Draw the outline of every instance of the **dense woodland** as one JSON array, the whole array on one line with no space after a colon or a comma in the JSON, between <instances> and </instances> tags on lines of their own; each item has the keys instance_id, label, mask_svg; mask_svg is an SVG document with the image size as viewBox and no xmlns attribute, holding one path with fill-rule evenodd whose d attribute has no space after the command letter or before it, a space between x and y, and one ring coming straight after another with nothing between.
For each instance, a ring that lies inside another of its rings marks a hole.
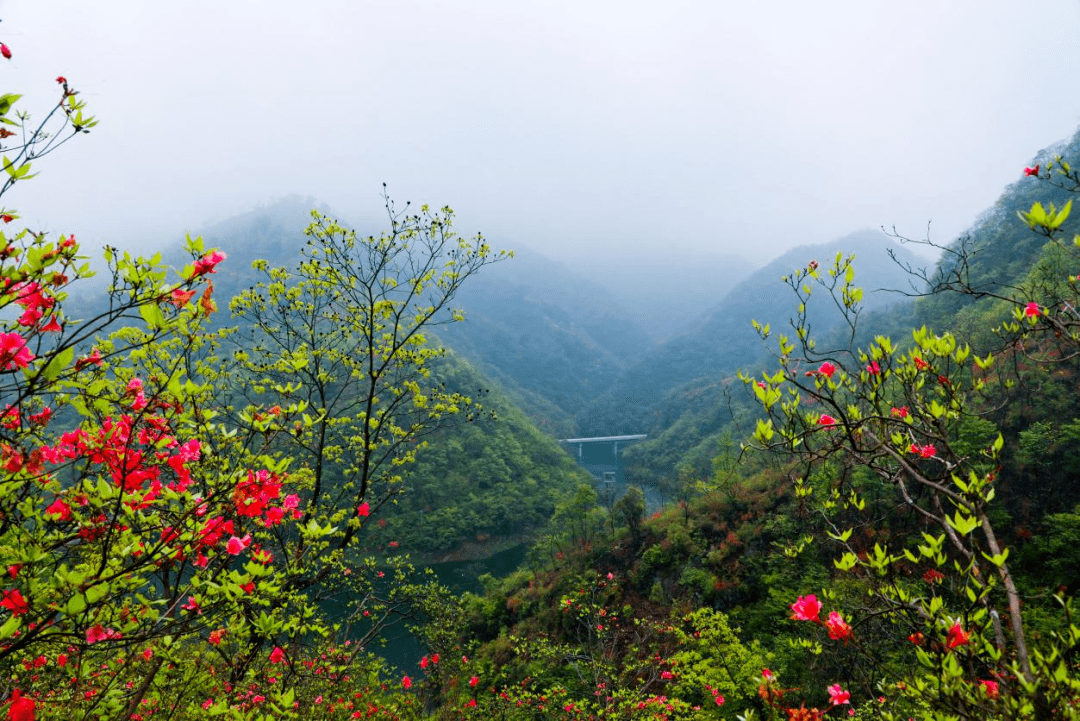
<instances>
[{"instance_id":1,"label":"dense woodland","mask_svg":"<svg viewBox=\"0 0 1080 721\"><path fill-rule=\"evenodd\" d=\"M233 219L150 260L108 250L100 288L73 237L32 233L12 211L3 214L0 453L0 567L0 712L11 718L371 718L633 719L745 718L1080 718L1080 630L1071 601L1080 586L1079 236L1069 211L1079 186L1080 134L1035 156L1031 166L959 240L899 239L863 231L824 245L800 247L747 276L695 320L637 313L600 283L528 250L516 257L454 230L452 210L387 206L383 227L354 230L327 211L306 214L295 200ZM632 482L664 490L665 508L649 510L638 487L602 504L592 480L557 443L558 437L648 433L625 454ZM76 92L61 78L57 106L36 126L12 113L15 95L0 97L0 116L28 130L10 154L6 195L49 148L93 127ZM530 545L523 567L506 577L482 576L476 593L451 592L423 569L441 558L479 557L522 542ZM405 625L424 648L404 669L385 657ZM926 264L904 246L928 244L942 259Z\"/></svg>"}]
</instances>

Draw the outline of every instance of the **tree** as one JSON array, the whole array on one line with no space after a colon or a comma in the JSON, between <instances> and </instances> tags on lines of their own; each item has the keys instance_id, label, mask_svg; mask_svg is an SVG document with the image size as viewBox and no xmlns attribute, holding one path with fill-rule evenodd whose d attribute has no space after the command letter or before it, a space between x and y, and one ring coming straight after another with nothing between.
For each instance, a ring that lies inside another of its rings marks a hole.
<instances>
[{"instance_id":1,"label":"tree","mask_svg":"<svg viewBox=\"0 0 1080 721\"><path fill-rule=\"evenodd\" d=\"M858 641L860 625L869 630L880 618L901 648L908 638L917 670L906 670L897 716L926 713L973 717L1075 718L1080 679L1073 657L1080 638L1069 601L1061 598L1060 626L1031 647L1021 595L994 513L1005 438L995 430L986 438L986 420L979 417L986 396L999 388L991 371L1001 357L980 357L954 336L920 327L905 346L879 335L866 349L843 347L819 348L806 323L805 305L813 290L824 290L845 313L854 338L862 292L853 285L852 260L839 255L827 274L814 263L786 278L799 300L794 337L779 336L778 370L745 380L767 413L754 434L758 444L786 455L796 496L823 514L828 535L844 549L835 567L862 580L873 603L853 614L834 612L822 623L817 596L802 597L792 606L793 618L818 623L831 639L852 643L864 659L857 682L871 695L881 677L880 650ZM1060 347L1077 341L1076 286L1038 281L1019 285L1015 294L989 294L1010 311L996 328L1007 354L1044 363L1061 360ZM1033 229L1052 238L1068 215L1069 207L1045 209L1038 204L1020 217ZM882 521L892 515L887 505L866 500L889 488L910 515L911 535L892 534ZM1024 452L1035 447L1034 428L1018 439ZM977 426L984 442L972 445L971 429ZM949 289L965 291L961 274ZM824 592L827 600L841 600L835 593ZM968 290L986 298L987 290Z\"/></svg>"},{"instance_id":2,"label":"tree","mask_svg":"<svg viewBox=\"0 0 1080 721\"><path fill-rule=\"evenodd\" d=\"M334 552L345 551L357 537L366 519L402 491L402 470L425 444L425 438L456 418L472 419L480 407L466 394L448 389L432 376L433 365L446 351L428 342L428 333L439 325L461 321L465 316L451 305L461 285L484 266L513 256L505 251L493 252L481 236L464 240L452 228L453 213L448 207L434 213L425 205L419 213L397 212L386 198L390 230L378 236L362 237L315 210L302 260L295 269L271 268L261 260L254 265L267 279L236 297L231 304L232 313L250 326L235 354L239 369L230 379L251 403L297 401L306 412L302 422L280 437L282 451L311 469L310 488L300 501L305 523L315 519L342 527L329 544ZM326 577L316 574L302 583L317 583Z\"/></svg>"}]
</instances>

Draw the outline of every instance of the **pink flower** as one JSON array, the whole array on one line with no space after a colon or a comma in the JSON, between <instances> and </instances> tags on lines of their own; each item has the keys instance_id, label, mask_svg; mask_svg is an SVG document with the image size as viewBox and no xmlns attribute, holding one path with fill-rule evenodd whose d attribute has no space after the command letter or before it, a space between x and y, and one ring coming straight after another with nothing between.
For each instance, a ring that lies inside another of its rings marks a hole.
<instances>
[{"instance_id":1,"label":"pink flower","mask_svg":"<svg viewBox=\"0 0 1080 721\"><path fill-rule=\"evenodd\" d=\"M153 657L154 653L151 648L146 648L142 653L144 660L149 661Z\"/></svg>"},{"instance_id":2,"label":"pink flower","mask_svg":"<svg viewBox=\"0 0 1080 721\"><path fill-rule=\"evenodd\" d=\"M270 654L269 659L272 664L279 664L284 660L285 654L282 648L276 645Z\"/></svg>"},{"instance_id":3,"label":"pink flower","mask_svg":"<svg viewBox=\"0 0 1080 721\"><path fill-rule=\"evenodd\" d=\"M110 628L105 628L100 624L96 624L86 630L86 642L91 645L98 642L112 638L117 636L116 632Z\"/></svg>"},{"instance_id":4,"label":"pink flower","mask_svg":"<svg viewBox=\"0 0 1080 721\"><path fill-rule=\"evenodd\" d=\"M402 680L402 685L405 690L411 688L412 682L411 678L405 675Z\"/></svg>"},{"instance_id":5,"label":"pink flower","mask_svg":"<svg viewBox=\"0 0 1080 721\"><path fill-rule=\"evenodd\" d=\"M427 656L424 656L420 661L418 666L422 669L426 669L427 665L428 667L429 660Z\"/></svg>"},{"instance_id":6,"label":"pink flower","mask_svg":"<svg viewBox=\"0 0 1080 721\"><path fill-rule=\"evenodd\" d=\"M674 676L670 671L666 670L661 673L661 678L666 680L675 678L674 677Z\"/></svg>"},{"instance_id":7,"label":"pink flower","mask_svg":"<svg viewBox=\"0 0 1080 721\"><path fill-rule=\"evenodd\" d=\"M762 676L763 676L765 680L770 682L774 680L774 674L767 668L763 668L762 672Z\"/></svg>"},{"instance_id":8,"label":"pink flower","mask_svg":"<svg viewBox=\"0 0 1080 721\"><path fill-rule=\"evenodd\" d=\"M1040 315L1042 311L1041 310L1039 305L1035 302L1030 302L1025 306L1024 313L1025 317L1034 317Z\"/></svg>"},{"instance_id":9,"label":"pink flower","mask_svg":"<svg viewBox=\"0 0 1080 721\"><path fill-rule=\"evenodd\" d=\"M967 645L969 642L969 634L963 630L958 621L949 628L947 636L946 649L951 650L962 645Z\"/></svg>"},{"instance_id":10,"label":"pink flower","mask_svg":"<svg viewBox=\"0 0 1080 721\"><path fill-rule=\"evenodd\" d=\"M472 676L469 681L470 688L471 687L476 687L479 682L479 678L476 676Z\"/></svg>"},{"instance_id":11,"label":"pink flower","mask_svg":"<svg viewBox=\"0 0 1080 721\"><path fill-rule=\"evenodd\" d=\"M14 333L0 333L0 368L7 370L14 366L21 368L26 368L35 356L26 346L26 341L20 334Z\"/></svg>"},{"instance_id":12,"label":"pink flower","mask_svg":"<svg viewBox=\"0 0 1080 721\"><path fill-rule=\"evenodd\" d=\"M181 607L184 609L190 611L199 611L199 602L193 596L189 596L188 601Z\"/></svg>"},{"instance_id":13,"label":"pink flower","mask_svg":"<svg viewBox=\"0 0 1080 721\"><path fill-rule=\"evenodd\" d=\"M357 512L358 516L362 518L370 516L370 508L368 502L364 502L358 507Z\"/></svg>"},{"instance_id":14,"label":"pink flower","mask_svg":"<svg viewBox=\"0 0 1080 721\"><path fill-rule=\"evenodd\" d=\"M837 369L835 365L829 362L823 362L818 371L821 374L827 377L827 378L831 378Z\"/></svg>"},{"instance_id":15,"label":"pink flower","mask_svg":"<svg viewBox=\"0 0 1080 721\"><path fill-rule=\"evenodd\" d=\"M792 620L819 622L819 615L822 605L817 599L815 595L812 594L805 597L800 596L790 607L793 613L791 617Z\"/></svg>"},{"instance_id":16,"label":"pink flower","mask_svg":"<svg viewBox=\"0 0 1080 721\"><path fill-rule=\"evenodd\" d=\"M998 699L1000 694L999 685L997 682L990 680L979 680L978 682L982 687L989 699Z\"/></svg>"},{"instance_id":17,"label":"pink flower","mask_svg":"<svg viewBox=\"0 0 1080 721\"><path fill-rule=\"evenodd\" d=\"M715 702L717 706L722 705L726 702L725 701L724 697L721 695L716 695L715 698Z\"/></svg>"},{"instance_id":18,"label":"pink flower","mask_svg":"<svg viewBox=\"0 0 1080 721\"><path fill-rule=\"evenodd\" d=\"M214 273L216 273L215 266L226 258L226 254L219 251L214 251L206 255L194 262L194 268L193 277Z\"/></svg>"},{"instance_id":19,"label":"pink flower","mask_svg":"<svg viewBox=\"0 0 1080 721\"><path fill-rule=\"evenodd\" d=\"M836 421L833 417L827 414L822 414L819 418L818 424L826 427L830 427L835 425Z\"/></svg>"},{"instance_id":20,"label":"pink flower","mask_svg":"<svg viewBox=\"0 0 1080 721\"><path fill-rule=\"evenodd\" d=\"M833 611L829 615L828 619L825 623L825 626L828 631L829 637L834 640L841 640L845 642L852 637L852 630L850 626L842 617L838 612Z\"/></svg>"},{"instance_id":21,"label":"pink flower","mask_svg":"<svg viewBox=\"0 0 1080 721\"><path fill-rule=\"evenodd\" d=\"M0 55L7 59L12 59L12 54L9 48L6 44L0 43Z\"/></svg>"},{"instance_id":22,"label":"pink flower","mask_svg":"<svg viewBox=\"0 0 1080 721\"><path fill-rule=\"evenodd\" d=\"M827 688L829 693L831 702L833 706L837 706L850 703L850 693L842 689L839 684L835 684Z\"/></svg>"},{"instance_id":23,"label":"pink flower","mask_svg":"<svg viewBox=\"0 0 1080 721\"><path fill-rule=\"evenodd\" d=\"M282 504L284 508L288 509L292 509L297 508L299 503L299 496L295 494L291 494L286 496Z\"/></svg>"},{"instance_id":24,"label":"pink flower","mask_svg":"<svg viewBox=\"0 0 1080 721\"><path fill-rule=\"evenodd\" d=\"M1024 170L1025 176L1038 176L1040 169L1040 165L1037 165L1033 167L1025 167Z\"/></svg>"},{"instance_id":25,"label":"pink flower","mask_svg":"<svg viewBox=\"0 0 1080 721\"><path fill-rule=\"evenodd\" d=\"M244 539L233 536L230 538L226 545L226 551L232 555L240 555L250 542L250 536L246 535Z\"/></svg>"},{"instance_id":26,"label":"pink flower","mask_svg":"<svg viewBox=\"0 0 1080 721\"><path fill-rule=\"evenodd\" d=\"M876 375L880 374L880 367L877 361L872 361L867 367L866 369L870 375Z\"/></svg>"},{"instance_id":27,"label":"pink flower","mask_svg":"<svg viewBox=\"0 0 1080 721\"><path fill-rule=\"evenodd\" d=\"M893 417L902 419L908 416L909 412L906 406L898 408L895 407L891 408L891 414Z\"/></svg>"}]
</instances>

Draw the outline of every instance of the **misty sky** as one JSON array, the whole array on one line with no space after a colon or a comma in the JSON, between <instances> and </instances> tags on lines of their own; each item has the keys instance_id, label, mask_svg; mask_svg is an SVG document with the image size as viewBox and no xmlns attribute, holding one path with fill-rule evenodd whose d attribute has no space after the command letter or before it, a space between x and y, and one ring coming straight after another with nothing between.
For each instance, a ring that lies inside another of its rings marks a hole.
<instances>
[{"instance_id":1,"label":"misty sky","mask_svg":"<svg viewBox=\"0 0 1080 721\"><path fill-rule=\"evenodd\" d=\"M944 242L966 229L1038 150L1071 135L1080 121L1080 96L1074 90L1080 56L1071 50L1080 30L1080 8L1074 0L775 2L682 1L652 2L386 0L382 1L194 0L174 4L144 0L8 0L0 3L0 38L15 54L5 65L8 92L24 92L23 110L44 110L56 95L55 75L65 74L101 121L99 128L41 163L42 174L3 198L36 225L92 242L142 248L289 194L312 196L358 224L377 217L383 181L395 199L454 206L463 232L483 231L500 248L523 243L558 257L594 249L731 251L763 263L792 245L829 240L857 229L894 224L907 235L922 235L931 219L935 239Z\"/></svg>"}]
</instances>

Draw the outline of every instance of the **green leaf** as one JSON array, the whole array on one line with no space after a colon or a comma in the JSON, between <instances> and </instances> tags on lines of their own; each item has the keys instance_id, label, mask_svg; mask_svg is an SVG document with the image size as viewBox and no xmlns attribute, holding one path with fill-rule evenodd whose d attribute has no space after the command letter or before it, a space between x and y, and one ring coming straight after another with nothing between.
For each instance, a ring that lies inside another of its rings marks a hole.
<instances>
[{"instance_id":1,"label":"green leaf","mask_svg":"<svg viewBox=\"0 0 1080 721\"><path fill-rule=\"evenodd\" d=\"M159 307L156 303L148 303L140 306L140 314L150 329L155 330L165 327L165 319Z\"/></svg>"},{"instance_id":2,"label":"green leaf","mask_svg":"<svg viewBox=\"0 0 1080 721\"><path fill-rule=\"evenodd\" d=\"M64 370L71 364L74 357L75 350L73 346L61 351L51 358L46 366L39 372L39 378L47 382L55 380L60 374Z\"/></svg>"}]
</instances>

